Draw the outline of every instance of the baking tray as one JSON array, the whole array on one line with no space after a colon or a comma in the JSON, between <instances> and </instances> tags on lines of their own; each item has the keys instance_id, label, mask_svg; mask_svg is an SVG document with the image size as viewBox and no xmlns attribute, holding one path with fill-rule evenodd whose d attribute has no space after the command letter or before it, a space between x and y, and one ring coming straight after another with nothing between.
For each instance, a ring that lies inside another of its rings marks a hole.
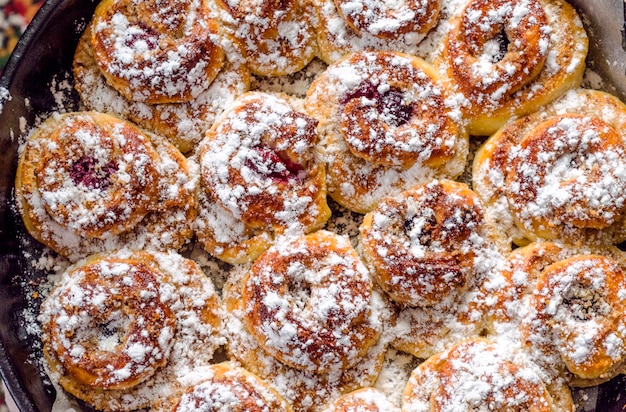
<instances>
[{"instance_id":1,"label":"baking tray","mask_svg":"<svg viewBox=\"0 0 626 412\"><path fill-rule=\"evenodd\" d=\"M43 250L26 232L14 207L12 195L17 159L17 150L20 136L40 119L62 105L67 110L78 109L78 97L72 89L71 66L75 47L97 4L96 0L48 0L43 5L21 38L0 79L0 138L1 144L0 159L0 372L12 397L21 411L51 411L56 393L52 384L42 376L38 362L41 357L40 344L28 327L37 310L32 295L37 289L36 285L47 277L48 273L33 266L33 258L40 256ZM613 92L626 100L624 20L624 4L622 0L573 0L574 5L586 15L583 19L592 40L589 57L589 66L602 82L594 86ZM574 395L581 404L579 411L616 412L626 409L626 376L620 376L598 387L574 391Z\"/></svg>"}]
</instances>

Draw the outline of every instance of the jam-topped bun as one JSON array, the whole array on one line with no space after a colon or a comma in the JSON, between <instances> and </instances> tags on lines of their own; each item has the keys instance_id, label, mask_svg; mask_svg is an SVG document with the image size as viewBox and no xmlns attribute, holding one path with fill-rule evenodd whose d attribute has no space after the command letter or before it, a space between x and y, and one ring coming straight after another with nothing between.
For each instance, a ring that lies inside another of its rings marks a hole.
<instances>
[{"instance_id":1,"label":"jam-topped bun","mask_svg":"<svg viewBox=\"0 0 626 412\"><path fill-rule=\"evenodd\" d=\"M412 54L416 54L417 46L431 28L437 24L442 1L406 0L394 2L385 2L369 0L315 0L319 24L317 39L320 50L319 55L327 64L332 64L351 52L370 50L398 51Z\"/></svg>"},{"instance_id":2,"label":"jam-topped bun","mask_svg":"<svg viewBox=\"0 0 626 412\"><path fill-rule=\"evenodd\" d=\"M202 381L189 389L174 402L173 412L194 412L198 411L209 412L219 412L223 411L236 412L292 412L292 409L280 395L259 377L240 367L235 366L229 362L224 362L211 367Z\"/></svg>"},{"instance_id":3,"label":"jam-topped bun","mask_svg":"<svg viewBox=\"0 0 626 412\"><path fill-rule=\"evenodd\" d=\"M443 45L441 54L433 60L440 71L445 74L454 91L458 92L462 98L461 109L468 122L468 132L473 135L491 135L512 117L527 114L550 102L568 90L581 85L588 45L588 40L580 19L573 8L563 0L470 0L459 15L452 18Z\"/></svg>"},{"instance_id":4,"label":"jam-topped bun","mask_svg":"<svg viewBox=\"0 0 626 412\"><path fill-rule=\"evenodd\" d=\"M305 100L305 108L309 114L319 120L319 130L327 171L328 194L342 206L360 213L369 212L382 198L436 178L454 178L462 172L468 149L467 137L454 120L455 116L448 106L445 90L438 84L436 75L430 66L418 58L391 52L361 52L350 55L330 67L312 83Z\"/></svg>"},{"instance_id":5,"label":"jam-topped bun","mask_svg":"<svg viewBox=\"0 0 626 412\"><path fill-rule=\"evenodd\" d=\"M426 358L447 348L461 339L478 334L485 328L489 328L491 300L502 283L498 269L510 249L488 217L480 200L465 184L443 180L417 186L394 197L383 199L374 210L366 215L360 228L362 250L367 262L372 266L376 281L395 303L398 317L391 335L394 347L422 358Z\"/></svg>"},{"instance_id":6,"label":"jam-topped bun","mask_svg":"<svg viewBox=\"0 0 626 412\"><path fill-rule=\"evenodd\" d=\"M215 0L226 37L231 41L236 50L252 73L262 76L280 76L297 72L307 65L315 57L317 49L314 24L314 14L310 0L287 0L277 1L255 0Z\"/></svg>"},{"instance_id":7,"label":"jam-topped bun","mask_svg":"<svg viewBox=\"0 0 626 412\"><path fill-rule=\"evenodd\" d=\"M626 370L626 262L622 252L616 252L611 255L589 254L579 254L559 259L543 268L536 281L536 285L528 301L528 313L521 321L522 341L534 360L549 371L565 376L572 386L592 386L611 379Z\"/></svg>"},{"instance_id":8,"label":"jam-topped bun","mask_svg":"<svg viewBox=\"0 0 626 412\"><path fill-rule=\"evenodd\" d=\"M298 101L287 97L257 92L250 92L241 97L220 118L208 132L199 149L199 160L201 168L201 190L196 231L198 238L208 252L225 261L235 263L252 260L271 245L277 236L287 233L294 234L311 232L322 227L331 215L327 205L324 167L319 158L316 148L318 137L316 130L317 121L298 109Z\"/></svg>"},{"instance_id":9,"label":"jam-topped bun","mask_svg":"<svg viewBox=\"0 0 626 412\"><path fill-rule=\"evenodd\" d=\"M503 411L569 412L576 411L568 387L557 381L545 381L541 371L507 342L492 342L477 337L460 342L453 347L428 359L414 370L404 390L402 402L402 411L411 412L472 411L476 410Z\"/></svg>"},{"instance_id":10,"label":"jam-topped bun","mask_svg":"<svg viewBox=\"0 0 626 412\"><path fill-rule=\"evenodd\" d=\"M109 84L104 74L97 65L91 40L92 25L89 25L81 37L74 55L73 67L75 86L82 103L87 109L109 114L135 122L147 130L166 138L185 154L193 150L213 123L216 117L239 96L250 89L250 76L248 70L241 66L236 66L229 62L225 62L218 74L208 87L202 90L192 100L176 103L164 103L150 104L141 101L129 100Z\"/></svg>"},{"instance_id":11,"label":"jam-topped bun","mask_svg":"<svg viewBox=\"0 0 626 412\"><path fill-rule=\"evenodd\" d=\"M360 389L342 396L322 411L325 412L400 412L400 409L387 399L387 398L383 393L376 389L370 387Z\"/></svg>"},{"instance_id":12,"label":"jam-topped bun","mask_svg":"<svg viewBox=\"0 0 626 412\"><path fill-rule=\"evenodd\" d=\"M29 138L22 151L18 166L15 185L16 200L26 228L34 238L61 254L74 260L92 253L124 247L167 249L178 249L192 237L192 231L189 220L195 218L195 184L184 156L164 139L145 133L132 124L108 115L94 112L74 112L50 117Z\"/></svg>"},{"instance_id":13,"label":"jam-topped bun","mask_svg":"<svg viewBox=\"0 0 626 412\"><path fill-rule=\"evenodd\" d=\"M255 261L249 271L231 274L224 289L224 301L229 314L226 319L227 353L249 370L267 380L290 402L296 411L316 411L345 393L373 384L382 366L386 347L385 340L380 339L384 324L390 315L389 308L375 290L368 271L347 239L331 232L319 231L305 236L283 240L270 248Z\"/></svg>"},{"instance_id":14,"label":"jam-topped bun","mask_svg":"<svg viewBox=\"0 0 626 412\"><path fill-rule=\"evenodd\" d=\"M161 0L150 0L138 2L131 0L102 0L96 9L91 25L91 41L96 63L111 86L129 100L154 104L190 101L207 88L217 75L224 62L224 52L220 45L219 26L217 21L209 16L209 10L205 0L189 0L173 2Z\"/></svg>"},{"instance_id":15,"label":"jam-topped bun","mask_svg":"<svg viewBox=\"0 0 626 412\"><path fill-rule=\"evenodd\" d=\"M164 253L122 250L112 253L94 255L68 268L41 307L39 319L43 333L43 350L52 375L66 391L99 410L112 411L128 411L143 408L176 394L190 369L208 368L213 354L223 342L220 336L222 313L220 301L211 282L196 263L172 252Z\"/></svg>"},{"instance_id":16,"label":"jam-topped bun","mask_svg":"<svg viewBox=\"0 0 626 412\"><path fill-rule=\"evenodd\" d=\"M605 93L588 90L570 91L562 98L538 112L508 125L491 137L476 154L473 167L473 187L488 207L497 215L501 229L519 245L538 239L561 239L582 244L615 244L626 240L625 220L626 200L626 106L616 98Z\"/></svg>"}]
</instances>

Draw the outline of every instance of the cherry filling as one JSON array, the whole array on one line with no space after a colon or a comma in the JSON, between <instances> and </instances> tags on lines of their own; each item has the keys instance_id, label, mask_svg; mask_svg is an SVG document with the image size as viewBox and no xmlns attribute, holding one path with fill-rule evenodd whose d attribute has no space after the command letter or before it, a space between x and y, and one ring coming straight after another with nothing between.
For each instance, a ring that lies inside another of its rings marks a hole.
<instances>
[{"instance_id":1,"label":"cherry filling","mask_svg":"<svg viewBox=\"0 0 626 412\"><path fill-rule=\"evenodd\" d=\"M404 94L401 89L395 87L391 87L383 93L380 93L378 87L370 82L363 82L358 88L347 94L343 102L344 105L353 99L358 99L365 98L369 100L373 100L377 111L382 116L384 116L388 124L394 127L398 127L408 123L412 115L413 109L412 104L403 104L403 98Z\"/></svg>"},{"instance_id":2,"label":"cherry filling","mask_svg":"<svg viewBox=\"0 0 626 412\"><path fill-rule=\"evenodd\" d=\"M281 183L285 183L298 178L300 173L304 170L304 166L291 160L288 156L283 153L264 146L257 146L252 148L254 154L246 159L246 166L255 172Z\"/></svg>"},{"instance_id":3,"label":"cherry filling","mask_svg":"<svg viewBox=\"0 0 626 412\"><path fill-rule=\"evenodd\" d=\"M110 162L103 165L98 164L95 158L87 156L83 156L70 167L70 176L73 182L77 185L81 184L90 188L99 189L105 189L111 184L110 177L117 169L115 162Z\"/></svg>"}]
</instances>

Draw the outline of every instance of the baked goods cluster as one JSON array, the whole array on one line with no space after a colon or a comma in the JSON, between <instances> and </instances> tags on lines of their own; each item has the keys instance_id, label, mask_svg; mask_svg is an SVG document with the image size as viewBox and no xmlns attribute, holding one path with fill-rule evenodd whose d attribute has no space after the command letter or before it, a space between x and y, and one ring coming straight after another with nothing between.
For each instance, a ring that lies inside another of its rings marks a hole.
<instances>
[{"instance_id":1,"label":"baked goods cluster","mask_svg":"<svg viewBox=\"0 0 626 412\"><path fill-rule=\"evenodd\" d=\"M41 306L40 323L48 374L67 392L99 410L358 411L575 411L570 388L596 385L626 371L626 256L616 245L626 240L626 105L608 93L581 88L588 42L580 17L564 0L426 0L384 2L368 0L186 0L103 0L76 46L74 80L82 110L52 114L23 143L15 186L16 203L27 230L37 240L71 262ZM399 351L422 361L392 391L381 381ZM200 261L219 260L225 279Z\"/></svg>"}]
</instances>

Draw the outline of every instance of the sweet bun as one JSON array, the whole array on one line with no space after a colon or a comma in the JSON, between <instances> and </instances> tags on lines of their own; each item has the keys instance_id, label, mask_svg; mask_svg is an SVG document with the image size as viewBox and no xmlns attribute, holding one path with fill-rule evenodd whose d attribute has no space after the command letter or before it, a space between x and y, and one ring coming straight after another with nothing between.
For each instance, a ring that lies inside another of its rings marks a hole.
<instances>
[{"instance_id":1,"label":"sweet bun","mask_svg":"<svg viewBox=\"0 0 626 412\"><path fill-rule=\"evenodd\" d=\"M201 189L196 234L208 252L225 261L235 263L254 260L261 252L269 247L277 236L287 233L307 233L322 227L331 215L326 200L325 170L315 149L318 138L316 130L317 121L299 110L295 100L266 93L250 92L239 99L227 110L207 133L199 148L199 161L201 169Z\"/></svg>"},{"instance_id":2,"label":"sweet bun","mask_svg":"<svg viewBox=\"0 0 626 412\"><path fill-rule=\"evenodd\" d=\"M302 237L287 239L274 245L254 262L250 270L232 273L224 288L223 296L228 315L226 319L227 353L249 370L265 379L299 411L313 411L349 392L373 385L382 367L388 340L380 338L391 315L390 309L382 297L374 288L368 272L348 240L331 232L319 231Z\"/></svg>"},{"instance_id":3,"label":"sweet bun","mask_svg":"<svg viewBox=\"0 0 626 412\"><path fill-rule=\"evenodd\" d=\"M214 411L251 412L292 412L292 409L281 396L259 377L242 368L228 362L224 362L210 367L201 382L188 389L180 396L172 402L174 404L172 412Z\"/></svg>"},{"instance_id":4,"label":"sweet bun","mask_svg":"<svg viewBox=\"0 0 626 412\"><path fill-rule=\"evenodd\" d=\"M462 172L468 149L467 135L457 124L446 102L446 90L439 84L433 68L419 58L393 52L357 52L330 66L312 84L305 99L305 110L319 121L320 140L324 150L329 195L342 206L360 213L369 212L383 197L396 194L417 184L426 182L434 178L455 178Z\"/></svg>"},{"instance_id":5,"label":"sweet bun","mask_svg":"<svg viewBox=\"0 0 626 412\"><path fill-rule=\"evenodd\" d=\"M86 109L110 114L133 122L152 132L165 137L183 153L190 153L202 139L219 114L240 95L249 90L250 84L250 74L245 67L225 61L219 72L209 86L198 93L193 99L175 103L157 103L153 104L141 101L129 100L109 84L105 76L96 62L91 37L92 26L88 25L80 39L74 55L73 68L75 87Z\"/></svg>"},{"instance_id":6,"label":"sweet bun","mask_svg":"<svg viewBox=\"0 0 626 412\"><path fill-rule=\"evenodd\" d=\"M536 286L528 301L530 310L521 323L522 341L537 363L552 371L556 370L574 386L593 386L608 380L623 372L626 367L626 336L624 332L626 324L626 300L623 295L626 288L626 276L623 253L612 254L578 254L561 259L543 268L536 282Z\"/></svg>"},{"instance_id":7,"label":"sweet bun","mask_svg":"<svg viewBox=\"0 0 626 412\"><path fill-rule=\"evenodd\" d=\"M400 409L390 402L384 394L378 390L373 388L363 388L344 395L335 401L322 411L325 412L400 412Z\"/></svg>"},{"instance_id":8,"label":"sweet bun","mask_svg":"<svg viewBox=\"0 0 626 412\"><path fill-rule=\"evenodd\" d=\"M394 302L397 314L389 335L395 348L412 354L420 358L426 358L444 350L460 340L477 335L491 328L494 297L503 283L500 270L510 249L486 214L485 209L478 197L464 184L452 181L442 180L416 186L393 197L383 199L374 210L366 215L360 227L362 250L367 262L371 265L376 281Z\"/></svg>"},{"instance_id":9,"label":"sweet bun","mask_svg":"<svg viewBox=\"0 0 626 412\"><path fill-rule=\"evenodd\" d=\"M32 133L25 145L19 160L15 184L16 202L26 228L34 238L57 252L74 260L96 252L127 247L160 249L178 249L190 240L193 234L189 220L195 217L195 185L186 158L168 142L155 135L147 134L132 124L106 114L94 112L73 112L50 117Z\"/></svg>"},{"instance_id":10,"label":"sweet bun","mask_svg":"<svg viewBox=\"0 0 626 412\"><path fill-rule=\"evenodd\" d=\"M472 135L490 135L506 123L508 119L533 112L561 95L569 89L581 85L588 45L588 40L580 18L572 7L563 0L526 0L522 1L498 0L470 0L464 7L461 12L450 19L450 26L443 41L443 49L432 58L439 71L446 76L452 90L459 93L462 99L461 108L468 123L468 132Z\"/></svg>"},{"instance_id":11,"label":"sweet bun","mask_svg":"<svg viewBox=\"0 0 626 412\"><path fill-rule=\"evenodd\" d=\"M403 0L392 3L367 0L318 0L316 4L319 28L317 34L320 58L328 64L333 64L349 53L360 51L395 51L418 55L417 51L419 43L433 27L438 24L442 1Z\"/></svg>"},{"instance_id":12,"label":"sweet bun","mask_svg":"<svg viewBox=\"0 0 626 412\"><path fill-rule=\"evenodd\" d=\"M184 381L189 370L209 367L213 354L223 342L221 335L221 320L223 316L220 300L211 282L196 263L172 252L168 253L122 250L112 253L93 255L79 262L64 272L54 289L42 304L39 319L43 333L43 350L51 372L65 390L99 410L112 411L129 411L147 407L177 393Z\"/></svg>"},{"instance_id":13,"label":"sweet bun","mask_svg":"<svg viewBox=\"0 0 626 412\"><path fill-rule=\"evenodd\" d=\"M216 77L224 62L224 52L220 45L218 22L209 16L208 4L203 0L193 0L171 3L161 0L148 0L137 3L131 0L104 0L97 5L91 25L91 42L94 52L95 61L110 85L127 99L150 104L184 102L197 97Z\"/></svg>"},{"instance_id":14,"label":"sweet bun","mask_svg":"<svg viewBox=\"0 0 626 412\"><path fill-rule=\"evenodd\" d=\"M541 411L549 412L566 411L573 412L575 408L569 389L561 382L544 380L540 371L519 352L504 344L492 342L481 338L474 338L459 342L447 351L438 354L428 359L413 371L403 393L402 411L446 411L491 410L504 411L508 410Z\"/></svg>"},{"instance_id":15,"label":"sweet bun","mask_svg":"<svg viewBox=\"0 0 626 412\"><path fill-rule=\"evenodd\" d=\"M317 46L315 38L314 15L311 4L309 0L290 0L274 1L252 0L216 0L217 5L225 36L229 39L237 53L252 73L262 76L281 76L297 72L306 66L315 56L317 52Z\"/></svg>"},{"instance_id":16,"label":"sweet bun","mask_svg":"<svg viewBox=\"0 0 626 412\"><path fill-rule=\"evenodd\" d=\"M581 89L570 92L538 112L511 123L494 134L477 152L473 165L473 188L497 218L502 231L517 244L524 244L537 239L560 239L579 244L616 244L626 240L624 225L626 171L626 136L624 132L626 124L626 106L616 98L603 92Z\"/></svg>"}]
</instances>

